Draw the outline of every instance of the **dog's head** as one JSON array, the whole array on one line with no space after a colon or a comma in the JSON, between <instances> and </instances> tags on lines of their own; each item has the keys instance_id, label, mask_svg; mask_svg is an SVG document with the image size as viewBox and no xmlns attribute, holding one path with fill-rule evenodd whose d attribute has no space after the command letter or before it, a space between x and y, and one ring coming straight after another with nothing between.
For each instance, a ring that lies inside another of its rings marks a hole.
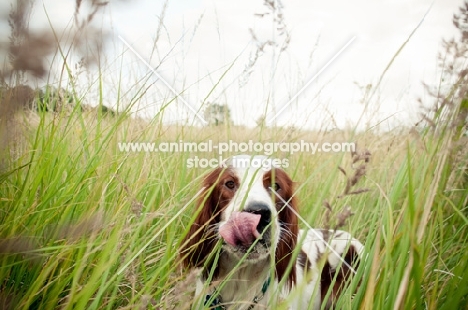
<instances>
[{"instance_id":1,"label":"dog's head","mask_svg":"<svg viewBox=\"0 0 468 310\"><path fill-rule=\"evenodd\" d=\"M288 273L287 284L292 284L295 280L294 264L290 262L297 241L298 227L297 210L293 190L293 180L280 168L275 166L272 161L263 156L242 156L234 157L228 160L220 167L208 174L204 181L204 190L198 205L196 218L182 244L182 262L187 267L200 267L204 266L208 269L214 268L215 277L217 272L217 267L208 259L214 250L218 240L222 245L223 255L228 255L230 259L237 260L243 259L246 264L254 264L264 261L268 262L271 256L275 258L276 276L280 279L284 278L289 265L292 271Z\"/></svg>"}]
</instances>

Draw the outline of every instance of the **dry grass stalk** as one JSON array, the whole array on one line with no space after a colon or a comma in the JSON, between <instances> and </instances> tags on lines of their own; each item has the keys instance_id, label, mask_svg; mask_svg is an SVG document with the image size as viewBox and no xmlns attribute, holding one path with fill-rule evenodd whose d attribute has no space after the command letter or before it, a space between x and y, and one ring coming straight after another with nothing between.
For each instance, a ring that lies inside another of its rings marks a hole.
<instances>
[{"instance_id":1,"label":"dry grass stalk","mask_svg":"<svg viewBox=\"0 0 468 310\"><path fill-rule=\"evenodd\" d=\"M329 240L329 236L328 231L329 231L331 227L330 222L331 224L331 219L332 209L331 205L326 199L323 203L323 205L326 209L325 214L325 222L323 232L323 236L325 241L327 241Z\"/></svg>"},{"instance_id":2,"label":"dry grass stalk","mask_svg":"<svg viewBox=\"0 0 468 310\"><path fill-rule=\"evenodd\" d=\"M342 198L346 196L361 194L370 190L366 188L364 188L353 190L352 189L366 174L367 165L370 161L371 157L371 153L367 150L359 153L354 151L351 153L352 159L352 168L354 169L354 173L350 178L343 167L338 167L339 170L344 174L347 179L346 186L342 194L337 197ZM356 165L358 163L361 162L357 168L354 168L355 163Z\"/></svg>"},{"instance_id":3,"label":"dry grass stalk","mask_svg":"<svg viewBox=\"0 0 468 310\"><path fill-rule=\"evenodd\" d=\"M439 66L442 72L441 81L447 81L433 87L425 85L426 91L434 100L433 104L428 107L423 107L421 98L420 101L423 113L420 120L415 126L422 125L426 131L433 132L438 135L452 134L452 143L450 149L441 149L449 153L449 157L447 163L450 167L451 172L447 181L443 181L447 190L460 192L460 198L466 202L468 200L464 191L468 186L468 158L467 154L468 130L468 71L466 63L466 59L468 54L468 3L466 0L459 9L459 13L453 15L453 24L459 32L459 37L443 41L443 51L439 53Z\"/></svg>"},{"instance_id":4,"label":"dry grass stalk","mask_svg":"<svg viewBox=\"0 0 468 310\"><path fill-rule=\"evenodd\" d=\"M13 237L15 238L3 239L0 240L0 254L22 254L29 253L40 248L38 242L34 239L26 237Z\"/></svg>"},{"instance_id":5,"label":"dry grass stalk","mask_svg":"<svg viewBox=\"0 0 468 310\"><path fill-rule=\"evenodd\" d=\"M75 23L80 30L90 23L101 8L105 6L109 3L108 1L104 1L90 0L90 11L86 16L85 18L80 21L79 18L79 14L82 7L83 0L76 0L75 3L75 10L74 17Z\"/></svg>"},{"instance_id":6,"label":"dry grass stalk","mask_svg":"<svg viewBox=\"0 0 468 310\"><path fill-rule=\"evenodd\" d=\"M140 217L144 208L145 208L144 204L136 199L135 197L132 193L129 187L126 183L122 181L118 175L116 175L116 177L127 194L131 201L131 211L136 217Z\"/></svg>"},{"instance_id":7,"label":"dry grass stalk","mask_svg":"<svg viewBox=\"0 0 468 310\"><path fill-rule=\"evenodd\" d=\"M344 210L337 215L337 223L335 228L333 229L336 230L346 225L346 220L355 214L352 212L351 207L348 206L344 208Z\"/></svg>"},{"instance_id":8,"label":"dry grass stalk","mask_svg":"<svg viewBox=\"0 0 468 310\"><path fill-rule=\"evenodd\" d=\"M332 223L331 216L333 210L329 202L325 200L323 204L326 209L325 216L325 224L322 226L324 227L322 231L324 240L328 241L330 237L330 231L335 231L345 226L346 224L347 219L351 217L351 216L355 214L353 213L351 207L348 206L344 208L341 212L336 215L336 223L331 229L331 221Z\"/></svg>"},{"instance_id":9,"label":"dry grass stalk","mask_svg":"<svg viewBox=\"0 0 468 310\"><path fill-rule=\"evenodd\" d=\"M188 310L193 302L195 293L196 281L202 271L198 269L194 269L186 275L185 279L177 281L175 286L162 298L162 308L158 309L174 309Z\"/></svg>"},{"instance_id":10,"label":"dry grass stalk","mask_svg":"<svg viewBox=\"0 0 468 310\"><path fill-rule=\"evenodd\" d=\"M66 224L59 227L57 237L59 239L63 239L69 241L74 241L90 235L95 234L100 231L105 227L104 218L104 212L97 212L88 218L84 219L80 222L75 224Z\"/></svg>"},{"instance_id":11,"label":"dry grass stalk","mask_svg":"<svg viewBox=\"0 0 468 310\"><path fill-rule=\"evenodd\" d=\"M29 19L34 2L31 0L16 0L15 6L12 6L8 19L11 32L9 39L8 54L11 68L2 73L3 77L10 77L17 72L17 79L21 79L22 72L28 72L37 77L41 77L45 75L47 71L45 64L45 59L55 48L55 40L50 32L44 32L34 33L29 30Z\"/></svg>"},{"instance_id":12,"label":"dry grass stalk","mask_svg":"<svg viewBox=\"0 0 468 310\"><path fill-rule=\"evenodd\" d=\"M29 19L35 0L16 0L8 16L8 20L10 31L9 44L5 45L0 45L0 53L4 48L8 55L9 66L5 66L4 70L0 72L0 80L9 80L12 85L19 82L24 84L24 74L28 73L35 77L44 77L48 72L47 63L47 59L52 53L58 49L58 42L52 30L42 31L31 31L29 27ZM99 59L105 37L103 38L101 27L94 27L90 25L97 13L107 5L109 1L88 0L90 1L75 0L75 8L74 17L76 29L70 33L70 37L74 38L72 46L86 65L96 63ZM89 12L82 18L79 17L80 11L83 11L83 2L89 2ZM61 44L64 51L64 44Z\"/></svg>"},{"instance_id":13,"label":"dry grass stalk","mask_svg":"<svg viewBox=\"0 0 468 310\"><path fill-rule=\"evenodd\" d=\"M26 85L19 85L12 88L0 87L0 144L2 147L0 150L0 172L8 168L8 162L17 158L23 153L23 149L25 145L25 141L24 137L28 133L28 129L34 128L38 121L34 119L34 115L28 110L35 98L35 93L32 88Z\"/></svg>"},{"instance_id":14,"label":"dry grass stalk","mask_svg":"<svg viewBox=\"0 0 468 310\"><path fill-rule=\"evenodd\" d=\"M269 46L275 48L279 48L279 53L283 52L288 48L291 38L290 34L287 28L283 12L283 6L281 2L282 1L264 0L264 6L266 7L266 11L262 13L257 13L253 15L258 18L263 18L268 15L272 17L272 21L277 31L277 34L274 40L260 40L252 28L249 29L252 39L256 46L255 50L251 55L248 62L245 66L239 84L241 87L246 85L255 65L260 57L263 55L265 48Z\"/></svg>"},{"instance_id":15,"label":"dry grass stalk","mask_svg":"<svg viewBox=\"0 0 468 310\"><path fill-rule=\"evenodd\" d=\"M371 153L367 150L360 152L351 151L352 161L352 167L354 170L353 176L348 176L348 174L344 168L338 167L339 171L347 178L346 186L342 194L336 197L338 198L342 198L346 196L364 193L369 191L369 189L365 188L353 190L352 189L366 174L366 168L371 158ZM323 204L326 209L325 216L325 222L323 232L325 241L330 237L329 230L337 230L345 226L347 219L351 217L353 214L351 207L347 206L340 212L336 216L336 224L331 229L331 216L333 209L331 205L327 200ZM360 163L357 168L353 168L356 163Z\"/></svg>"}]
</instances>

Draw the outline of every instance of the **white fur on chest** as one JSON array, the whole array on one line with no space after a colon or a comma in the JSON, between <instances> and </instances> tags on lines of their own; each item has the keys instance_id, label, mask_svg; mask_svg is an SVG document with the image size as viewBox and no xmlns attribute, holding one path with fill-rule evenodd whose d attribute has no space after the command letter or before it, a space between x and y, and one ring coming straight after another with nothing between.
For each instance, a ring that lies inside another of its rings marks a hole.
<instances>
[{"instance_id":1,"label":"white fur on chest","mask_svg":"<svg viewBox=\"0 0 468 310\"><path fill-rule=\"evenodd\" d=\"M320 267L318 261L323 254L327 253L327 262L334 268L341 264L341 258L335 254L342 255L351 244L360 254L363 249L363 245L348 233L343 231L329 231L330 241L324 242L324 230L300 230L298 240L302 241L301 249L306 254L309 266L308 270L304 270L300 263L296 260L296 285L291 289L278 288L277 280L271 280L267 290L263 296L262 288L266 280L273 275L274 264L267 260L257 262L253 264L242 263L238 265L238 261L231 261L228 257L220 256L220 277L213 283L207 286L200 278L197 282L196 294L198 298L194 309L203 309L203 304L206 295L212 294L217 287L220 291L221 300L226 309L244 310L254 305L253 309L267 309L280 300L284 301L289 305L288 309L320 309L321 304L320 287ZM253 302L255 298L262 295L262 299L257 304Z\"/></svg>"}]
</instances>

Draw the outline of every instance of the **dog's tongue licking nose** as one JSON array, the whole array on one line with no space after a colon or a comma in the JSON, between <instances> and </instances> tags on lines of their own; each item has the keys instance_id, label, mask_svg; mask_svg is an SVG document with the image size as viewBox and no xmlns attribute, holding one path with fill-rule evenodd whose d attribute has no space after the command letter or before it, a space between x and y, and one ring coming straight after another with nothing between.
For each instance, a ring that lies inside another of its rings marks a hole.
<instances>
[{"instance_id":1,"label":"dog's tongue licking nose","mask_svg":"<svg viewBox=\"0 0 468 310\"><path fill-rule=\"evenodd\" d=\"M226 223L220 227L219 232L223 239L228 243L233 246L241 245L247 247L253 243L255 239L260 238L260 234L257 230L257 227L260 221L261 215L257 214L253 214L248 212L234 212Z\"/></svg>"}]
</instances>

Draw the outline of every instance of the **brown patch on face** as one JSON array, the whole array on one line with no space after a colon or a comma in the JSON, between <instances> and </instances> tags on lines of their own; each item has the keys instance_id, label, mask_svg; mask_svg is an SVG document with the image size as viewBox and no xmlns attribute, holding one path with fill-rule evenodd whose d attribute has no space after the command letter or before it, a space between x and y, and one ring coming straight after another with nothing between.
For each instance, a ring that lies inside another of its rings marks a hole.
<instances>
[{"instance_id":1,"label":"brown patch on face","mask_svg":"<svg viewBox=\"0 0 468 310\"><path fill-rule=\"evenodd\" d=\"M202 267L213 251L218 239L217 234L217 229L213 229L213 225L220 222L222 212L233 198L236 191L239 187L239 180L231 169L217 168L205 177L203 184L204 190L199 200L196 211L198 213L194 222L191 226L188 233L182 241L181 252L182 265L187 268L196 267ZM215 278L219 270L215 270ZM209 265L207 270L212 269Z\"/></svg>"},{"instance_id":2,"label":"brown patch on face","mask_svg":"<svg viewBox=\"0 0 468 310\"><path fill-rule=\"evenodd\" d=\"M275 205L277 209L279 222L281 229L280 239L275 253L276 259L276 275L280 280L285 276L289 265L291 265L290 273L286 276L288 277L286 283L290 288L296 281L296 267L292 260L292 255L297 243L298 227L298 220L296 215L291 209L297 212L297 207L296 200L293 196L293 182L289 176L282 169L272 169L264 174L263 183L265 188L270 192L272 188L281 198L281 200L276 194L272 193L275 200ZM289 232L284 232L284 230L288 230Z\"/></svg>"},{"instance_id":3,"label":"brown patch on face","mask_svg":"<svg viewBox=\"0 0 468 310\"><path fill-rule=\"evenodd\" d=\"M342 264L340 270L333 269L330 265L327 259L322 270L320 281L321 281L321 300L323 301L331 286L331 292L329 297L327 301L325 309L332 309L342 291L345 287L346 282L352 275L350 268L344 264ZM359 257L358 253L352 244L344 257L345 262L347 262L350 266L354 266L354 268L357 268L359 264ZM332 287L333 280L336 275L336 280Z\"/></svg>"}]
</instances>

